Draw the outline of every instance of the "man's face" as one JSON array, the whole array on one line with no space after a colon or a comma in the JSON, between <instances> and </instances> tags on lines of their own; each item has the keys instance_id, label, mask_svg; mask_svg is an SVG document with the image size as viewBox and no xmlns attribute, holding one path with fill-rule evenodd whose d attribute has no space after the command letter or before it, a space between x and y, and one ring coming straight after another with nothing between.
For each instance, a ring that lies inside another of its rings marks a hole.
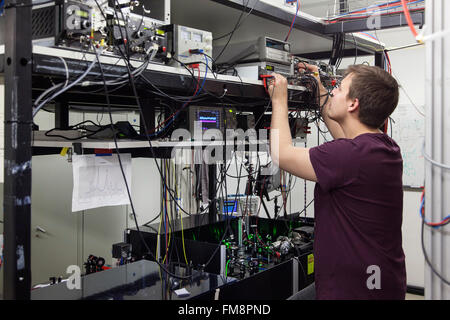
<instances>
[{"instance_id":1,"label":"man's face","mask_svg":"<svg viewBox=\"0 0 450 320\"><path fill-rule=\"evenodd\" d=\"M328 109L328 116L333 120L339 122L343 120L347 116L348 112L348 107L352 105L353 100L348 97L349 90L352 80L352 75L350 74L343 79L338 87L334 88L332 92L334 97L331 97L330 105Z\"/></svg>"}]
</instances>

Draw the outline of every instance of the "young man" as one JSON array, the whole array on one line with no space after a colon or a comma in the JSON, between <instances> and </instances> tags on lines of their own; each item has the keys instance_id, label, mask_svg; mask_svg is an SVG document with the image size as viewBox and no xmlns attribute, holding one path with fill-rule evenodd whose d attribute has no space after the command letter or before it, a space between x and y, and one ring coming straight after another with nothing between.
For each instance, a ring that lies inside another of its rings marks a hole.
<instances>
[{"instance_id":1,"label":"young man","mask_svg":"<svg viewBox=\"0 0 450 320\"><path fill-rule=\"evenodd\" d=\"M301 178L316 182L314 197L315 207L315 283L317 299L404 299L406 290L405 258L402 247L402 236L401 232L403 199L402 180L402 159L399 146L379 129L398 104L399 91L397 81L381 68L359 65L350 67L339 87L334 89L321 111L323 119L335 140L310 149L293 146L288 121L287 80L275 73L268 89L272 100L271 147L273 160L282 169ZM300 64L299 70L313 73L317 79L323 104L328 93L321 83L316 66Z\"/></svg>"}]
</instances>

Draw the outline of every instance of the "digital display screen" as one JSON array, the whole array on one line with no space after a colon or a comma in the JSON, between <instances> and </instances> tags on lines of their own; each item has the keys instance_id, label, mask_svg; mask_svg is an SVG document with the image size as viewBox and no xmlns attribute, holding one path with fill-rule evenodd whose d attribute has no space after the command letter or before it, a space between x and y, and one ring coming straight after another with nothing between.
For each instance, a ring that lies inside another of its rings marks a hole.
<instances>
[{"instance_id":1,"label":"digital display screen","mask_svg":"<svg viewBox=\"0 0 450 320\"><path fill-rule=\"evenodd\" d=\"M185 30L181 30L181 38L184 40L190 40L191 38L191 34L190 32Z\"/></svg>"},{"instance_id":2,"label":"digital display screen","mask_svg":"<svg viewBox=\"0 0 450 320\"><path fill-rule=\"evenodd\" d=\"M267 37L266 42L266 47L275 49L283 51L287 51L285 49L285 43L273 40L274 39L268 39Z\"/></svg>"},{"instance_id":3,"label":"digital display screen","mask_svg":"<svg viewBox=\"0 0 450 320\"><path fill-rule=\"evenodd\" d=\"M227 214L228 213L233 213L237 212L237 201L224 201L223 209L223 213Z\"/></svg>"},{"instance_id":4,"label":"digital display screen","mask_svg":"<svg viewBox=\"0 0 450 320\"><path fill-rule=\"evenodd\" d=\"M193 41L202 42L202 34L194 33L193 34L192 39Z\"/></svg>"},{"instance_id":5,"label":"digital display screen","mask_svg":"<svg viewBox=\"0 0 450 320\"><path fill-rule=\"evenodd\" d=\"M88 18L89 14L88 12L80 10L77 10L75 13L77 16L85 18Z\"/></svg>"},{"instance_id":6,"label":"digital display screen","mask_svg":"<svg viewBox=\"0 0 450 320\"><path fill-rule=\"evenodd\" d=\"M196 112L196 117L195 121L201 122L202 130L213 129L220 129L220 123L221 119L219 110L200 110Z\"/></svg>"}]
</instances>

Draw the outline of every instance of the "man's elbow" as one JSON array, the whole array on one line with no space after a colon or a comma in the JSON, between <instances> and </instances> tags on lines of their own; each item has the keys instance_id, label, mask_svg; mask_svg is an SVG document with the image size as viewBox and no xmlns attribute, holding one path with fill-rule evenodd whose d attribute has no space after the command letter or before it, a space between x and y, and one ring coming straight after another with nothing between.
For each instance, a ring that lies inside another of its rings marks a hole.
<instances>
[{"instance_id":1,"label":"man's elbow","mask_svg":"<svg viewBox=\"0 0 450 320\"><path fill-rule=\"evenodd\" d=\"M288 148L278 148L280 149L276 151L272 151L271 154L272 160L276 166L278 166L280 169L285 170L287 169L287 166L290 161L289 158L289 153L287 149Z\"/></svg>"}]
</instances>

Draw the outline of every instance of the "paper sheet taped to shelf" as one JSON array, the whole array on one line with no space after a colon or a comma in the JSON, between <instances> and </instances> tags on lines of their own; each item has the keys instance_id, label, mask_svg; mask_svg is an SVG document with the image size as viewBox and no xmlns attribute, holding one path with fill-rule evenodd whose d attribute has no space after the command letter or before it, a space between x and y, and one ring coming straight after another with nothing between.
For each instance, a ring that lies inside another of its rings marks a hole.
<instances>
[{"instance_id":1,"label":"paper sheet taped to shelf","mask_svg":"<svg viewBox=\"0 0 450 320\"><path fill-rule=\"evenodd\" d=\"M72 208L72 212L107 206L125 205L130 204L124 179L120 167L117 154L103 156L89 155L74 155L72 159L73 163L73 179L74 183L73 187ZM131 188L131 154L121 154L120 157L129 188Z\"/></svg>"}]
</instances>

